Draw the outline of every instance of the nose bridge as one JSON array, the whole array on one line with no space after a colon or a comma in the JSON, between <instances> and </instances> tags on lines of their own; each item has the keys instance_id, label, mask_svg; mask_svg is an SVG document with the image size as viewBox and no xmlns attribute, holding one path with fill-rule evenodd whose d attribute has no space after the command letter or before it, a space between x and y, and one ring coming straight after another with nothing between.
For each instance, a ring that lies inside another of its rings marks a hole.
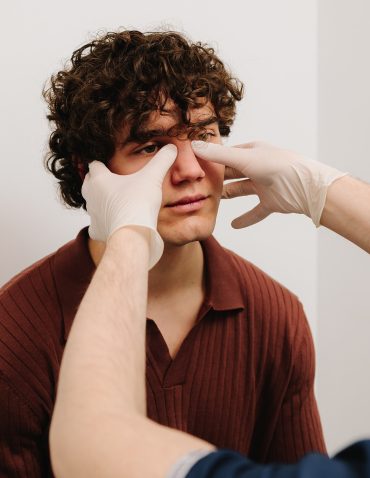
<instances>
[{"instance_id":1,"label":"nose bridge","mask_svg":"<svg viewBox=\"0 0 370 478\"><path fill-rule=\"evenodd\" d=\"M186 180L195 180L199 178L204 177L205 173L202 168L191 146L190 140L182 140L177 143L178 152L177 157L172 167L172 175L174 182L178 182Z\"/></svg>"}]
</instances>

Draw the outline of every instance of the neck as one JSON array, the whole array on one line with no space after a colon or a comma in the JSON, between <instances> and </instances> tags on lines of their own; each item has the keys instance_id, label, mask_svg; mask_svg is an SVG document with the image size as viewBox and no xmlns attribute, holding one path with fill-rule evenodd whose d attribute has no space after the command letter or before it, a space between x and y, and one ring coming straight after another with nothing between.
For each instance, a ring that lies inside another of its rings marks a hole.
<instances>
[{"instance_id":1,"label":"neck","mask_svg":"<svg viewBox=\"0 0 370 478\"><path fill-rule=\"evenodd\" d=\"M160 260L149 273L148 294L149 298L158 298L164 294L168 294L184 287L194 286L198 286L202 287L204 264L203 252L199 242L195 241L181 246L177 246L165 244L164 252ZM97 267L105 251L105 244L101 242L90 239L88 245L92 259Z\"/></svg>"},{"instance_id":2,"label":"neck","mask_svg":"<svg viewBox=\"0 0 370 478\"><path fill-rule=\"evenodd\" d=\"M157 297L185 287L194 286L201 286L203 278L203 252L200 243L197 241L180 246L176 246L165 244L164 252L160 260L156 265L149 273L149 283L148 285L149 297Z\"/></svg>"}]
</instances>

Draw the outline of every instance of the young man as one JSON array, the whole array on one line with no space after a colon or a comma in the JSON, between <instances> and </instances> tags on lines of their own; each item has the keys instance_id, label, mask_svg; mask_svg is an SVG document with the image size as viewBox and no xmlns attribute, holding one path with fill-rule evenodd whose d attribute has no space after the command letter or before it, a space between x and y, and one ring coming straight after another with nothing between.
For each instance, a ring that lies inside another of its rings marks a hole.
<instances>
[{"instance_id":1,"label":"young man","mask_svg":"<svg viewBox=\"0 0 370 478\"><path fill-rule=\"evenodd\" d=\"M325 452L320 422L313 391L314 369L314 351L309 329L302 307L296 297L253 265L221 247L211 236L223 185L224 165L201 160L191 148L190 139L204 139L215 144L228 135L235 116L235 103L242 97L242 89L209 47L190 42L175 32L147 34L127 31L107 34L73 53L70 65L52 78L50 89L45 93L54 127L50 140L49 168L58 179L64 201L72 207L86 206L80 190L90 162L97 160L103 162L115 176L137 173L168 143L177 146L177 156L163 181L163 195L158 217L158 231L164 242L164 254L149 274L147 317L147 414L156 422L191 433L220 447L234 449L260 462L279 461L292 463L309 451ZM105 250L105 235L92 218L91 228L80 232L76 239L12 279L1 291L0 308L1 341L0 346L0 468L3 475L42 476L51 473L47 438L63 349L79 305ZM153 229L151 245L154 258L162 254L162 241ZM133 197L132 210L139 207Z\"/></svg>"},{"instance_id":2,"label":"young man","mask_svg":"<svg viewBox=\"0 0 370 478\"><path fill-rule=\"evenodd\" d=\"M370 478L370 440L365 440L349 447L331 459L321 454L309 454L298 463L290 465L258 465L239 454L228 450L216 451L211 444L187 434L158 425L145 417L145 358L145 319L148 276L148 264L155 260L149 248L149 231L154 230L162 193L161 181L177 154L169 144L142 170L142 174L116 177L98 162L92 164L83 188L88 210L94 224L99 225L107 245L105 252L77 313L65 350L60 372L57 398L50 431L50 444L53 467L58 478L88 476L92 478L122 477L139 478L143 476L177 478L304 478ZM274 212L293 212L305 214L370 252L370 186L322 163L305 159L296 154L263 144L248 144L246 149L205 144L195 150L201 158L227 165L229 175L243 178L241 182L224 186L223 197L230 197L257 194L261 201L255 209L246 213L235 225L244 227ZM131 207L133 195L140 206L138 214ZM115 313L117 306L123 311L119 318Z\"/></svg>"}]
</instances>

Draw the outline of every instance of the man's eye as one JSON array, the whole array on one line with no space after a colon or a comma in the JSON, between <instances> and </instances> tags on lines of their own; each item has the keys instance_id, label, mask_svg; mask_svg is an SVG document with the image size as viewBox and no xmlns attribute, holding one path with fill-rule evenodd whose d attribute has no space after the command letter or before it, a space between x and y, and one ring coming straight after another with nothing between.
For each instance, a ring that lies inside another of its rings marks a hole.
<instances>
[{"instance_id":1,"label":"man's eye","mask_svg":"<svg viewBox=\"0 0 370 478\"><path fill-rule=\"evenodd\" d=\"M157 144L150 144L140 149L135 151L134 154L153 154L157 152L159 150L160 146Z\"/></svg>"},{"instance_id":2,"label":"man's eye","mask_svg":"<svg viewBox=\"0 0 370 478\"><path fill-rule=\"evenodd\" d=\"M207 141L211 139L211 137L215 137L216 136L213 132L209 131L201 133L198 135L198 139L203 141Z\"/></svg>"}]
</instances>

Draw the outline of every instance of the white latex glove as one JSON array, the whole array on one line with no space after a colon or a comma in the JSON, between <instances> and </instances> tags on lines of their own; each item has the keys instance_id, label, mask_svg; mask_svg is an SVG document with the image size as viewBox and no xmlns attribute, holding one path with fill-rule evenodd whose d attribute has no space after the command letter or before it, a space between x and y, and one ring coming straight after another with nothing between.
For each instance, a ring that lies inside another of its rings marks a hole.
<instances>
[{"instance_id":1,"label":"white latex glove","mask_svg":"<svg viewBox=\"0 0 370 478\"><path fill-rule=\"evenodd\" d=\"M277 148L265 143L258 142L230 147L199 141L193 141L192 145L196 156L203 159L226 165L225 179L247 178L240 181L235 181L224 185L223 198L231 198L249 195L259 195L260 202L257 206L244 214L233 220L232 227L241 228L255 224L274 212L304 214L312 219L315 225L319 228L321 215L325 204L327 189L332 182L347 174L317 161L305 158L293 152Z\"/></svg>"},{"instance_id":2,"label":"white latex glove","mask_svg":"<svg viewBox=\"0 0 370 478\"><path fill-rule=\"evenodd\" d=\"M158 215L162 200L162 182L168 170L175 160L177 155L177 149L175 145L170 144L163 147L151 160L146 166L131 175L121 175L112 173L102 162L94 161L89 165L89 172L86 176L82 188L82 194L86 202L87 211L91 219L91 224L89 228L89 234L92 239L106 242L109 237L118 229L125 226L140 226L150 229L151 233L150 244L150 259L149 268L153 267L158 261L162 255L164 246L163 241L157 230Z\"/></svg>"}]
</instances>

